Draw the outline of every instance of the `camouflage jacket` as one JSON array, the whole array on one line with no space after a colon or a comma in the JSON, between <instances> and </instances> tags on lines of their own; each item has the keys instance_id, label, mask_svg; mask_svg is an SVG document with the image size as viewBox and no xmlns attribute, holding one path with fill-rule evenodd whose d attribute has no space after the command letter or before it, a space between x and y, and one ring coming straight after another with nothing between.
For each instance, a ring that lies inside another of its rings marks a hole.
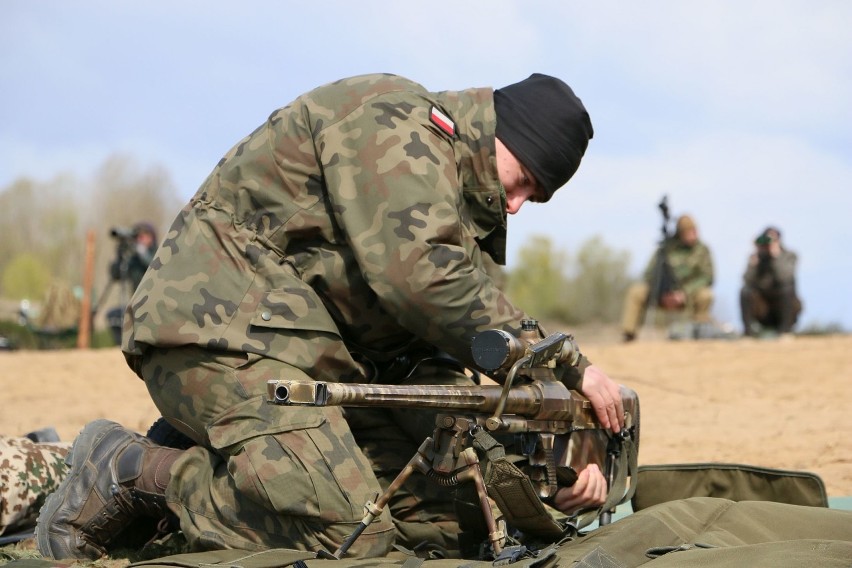
<instances>
[{"instance_id":1,"label":"camouflage jacket","mask_svg":"<svg viewBox=\"0 0 852 568\"><path fill-rule=\"evenodd\" d=\"M316 379L365 381L365 371L351 353L386 361L422 340L471 365L470 342L475 333L492 327L515 331L524 314L498 289L484 268L484 253L503 263L506 225L505 196L496 171L493 90L486 88L431 93L412 81L392 75L369 75L346 79L317 88L272 113L266 122L232 148L221 160L173 224L127 309L123 349L131 358L147 346L165 347L192 344L274 358L295 366Z\"/></svg>"},{"instance_id":2,"label":"camouflage jacket","mask_svg":"<svg viewBox=\"0 0 852 568\"><path fill-rule=\"evenodd\" d=\"M678 237L669 237L663 245L666 258L670 266L678 288L690 296L700 289L712 286L714 278L714 271L711 252L705 244L699 241L692 246L686 246ZM652 257L645 271L645 280L650 282L655 267L655 258Z\"/></svg>"}]
</instances>

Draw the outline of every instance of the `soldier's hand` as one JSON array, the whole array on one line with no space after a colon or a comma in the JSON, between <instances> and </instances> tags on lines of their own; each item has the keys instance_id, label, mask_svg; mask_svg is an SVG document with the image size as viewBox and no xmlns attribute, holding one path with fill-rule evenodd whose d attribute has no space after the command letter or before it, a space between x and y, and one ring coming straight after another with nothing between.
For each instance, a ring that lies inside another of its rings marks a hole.
<instances>
[{"instance_id":1,"label":"soldier's hand","mask_svg":"<svg viewBox=\"0 0 852 568\"><path fill-rule=\"evenodd\" d=\"M596 416L604 428L610 429L614 432L619 432L624 425L624 410L619 385L612 380L600 369L594 365L591 365L584 370L580 392L589 399Z\"/></svg>"},{"instance_id":2,"label":"soldier's hand","mask_svg":"<svg viewBox=\"0 0 852 568\"><path fill-rule=\"evenodd\" d=\"M661 306L666 309L673 310L678 309L685 305L686 297L684 292L680 290L674 290L676 291L669 292L663 295L660 302Z\"/></svg>"},{"instance_id":3,"label":"soldier's hand","mask_svg":"<svg viewBox=\"0 0 852 568\"><path fill-rule=\"evenodd\" d=\"M570 515L580 510L599 506L604 503L607 495L607 485L605 477L599 467L595 464L589 464L578 473L577 481L571 487L563 487L558 490L552 502L553 506L561 512Z\"/></svg>"},{"instance_id":4,"label":"soldier's hand","mask_svg":"<svg viewBox=\"0 0 852 568\"><path fill-rule=\"evenodd\" d=\"M779 241L773 240L768 246L769 253L771 257L776 258L780 257L781 251L781 246Z\"/></svg>"}]
</instances>

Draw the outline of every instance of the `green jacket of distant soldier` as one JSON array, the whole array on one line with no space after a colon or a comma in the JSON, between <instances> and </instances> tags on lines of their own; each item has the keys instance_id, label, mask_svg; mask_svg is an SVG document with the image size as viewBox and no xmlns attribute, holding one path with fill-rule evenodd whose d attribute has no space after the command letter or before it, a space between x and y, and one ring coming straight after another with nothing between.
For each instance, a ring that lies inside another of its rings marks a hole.
<instances>
[{"instance_id":1,"label":"green jacket of distant soldier","mask_svg":"<svg viewBox=\"0 0 852 568\"><path fill-rule=\"evenodd\" d=\"M666 239L663 245L663 254L672 272L674 279L674 287L684 291L688 298L693 298L703 288L711 288L714 278L714 269L711 252L707 245L699 240L693 243L684 242L681 236L687 230L695 230L695 223L689 215L679 217L676 229L676 234ZM655 259L651 258L643 274L643 278L647 284L652 282L655 265Z\"/></svg>"},{"instance_id":2,"label":"green jacket of distant soldier","mask_svg":"<svg viewBox=\"0 0 852 568\"><path fill-rule=\"evenodd\" d=\"M695 322L709 322L713 298L712 288L714 277L712 254L706 244L700 240L696 223L691 215L682 215L677 219L675 235L665 238L655 255L649 260L641 281L633 284L625 296L622 324L624 339L628 341L635 339L647 307L684 312ZM656 289L663 275L661 268L666 269L671 280L665 283L664 289ZM657 254L662 254L665 264L663 268L659 261Z\"/></svg>"}]
</instances>

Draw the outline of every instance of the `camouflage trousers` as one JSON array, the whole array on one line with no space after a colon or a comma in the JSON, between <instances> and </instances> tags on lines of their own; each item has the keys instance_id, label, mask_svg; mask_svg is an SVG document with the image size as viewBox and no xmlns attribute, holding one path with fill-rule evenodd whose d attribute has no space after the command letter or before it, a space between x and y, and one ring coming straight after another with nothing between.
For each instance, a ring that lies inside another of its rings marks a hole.
<instances>
[{"instance_id":1,"label":"camouflage trousers","mask_svg":"<svg viewBox=\"0 0 852 568\"><path fill-rule=\"evenodd\" d=\"M36 443L25 437L12 437L0 436L0 535L9 534L34 527L40 509L49 493L55 490L66 474L67 468L64 459L72 443L63 442L51 443Z\"/></svg>"},{"instance_id":2,"label":"camouflage trousers","mask_svg":"<svg viewBox=\"0 0 852 568\"><path fill-rule=\"evenodd\" d=\"M636 282L628 289L625 299L622 320L622 331L634 334L638 331L645 312L645 307L650 291L649 285L644 282ZM710 312L714 298L711 288L701 288L687 296L684 312L693 322L710 322Z\"/></svg>"},{"instance_id":3,"label":"camouflage trousers","mask_svg":"<svg viewBox=\"0 0 852 568\"><path fill-rule=\"evenodd\" d=\"M364 504L382 491L368 460L359 447L340 408L283 407L266 403L266 382L271 379L311 380L300 370L268 358L238 354L225 355L194 347L167 350L151 349L141 358L139 369L156 406L171 424L200 444L186 451L172 467L166 498L191 546L196 550L228 548L259 550L274 547L334 551L362 520ZM350 552L359 557L381 556L391 550L396 532L387 509L360 536Z\"/></svg>"}]
</instances>

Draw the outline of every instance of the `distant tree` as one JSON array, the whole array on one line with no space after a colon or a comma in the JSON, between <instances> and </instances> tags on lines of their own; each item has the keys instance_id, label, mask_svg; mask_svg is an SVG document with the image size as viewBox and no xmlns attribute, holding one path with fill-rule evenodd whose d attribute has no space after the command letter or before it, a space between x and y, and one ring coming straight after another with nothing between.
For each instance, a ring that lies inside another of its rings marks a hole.
<instances>
[{"instance_id":1,"label":"distant tree","mask_svg":"<svg viewBox=\"0 0 852 568\"><path fill-rule=\"evenodd\" d=\"M797 333L797 335L813 335L817 336L822 335L834 335L845 334L846 332L841 323L837 322L828 322L812 321L800 329Z\"/></svg>"},{"instance_id":2,"label":"distant tree","mask_svg":"<svg viewBox=\"0 0 852 568\"><path fill-rule=\"evenodd\" d=\"M566 293L567 302L570 306L569 323L603 322L610 323L618 321L621 314L623 298L631 280L628 274L630 255L628 251L617 251L608 247L598 235L582 243L570 269L572 276L569 281Z\"/></svg>"},{"instance_id":3,"label":"distant tree","mask_svg":"<svg viewBox=\"0 0 852 568\"><path fill-rule=\"evenodd\" d=\"M48 182L37 183L27 178L18 179L8 188L0 193L0 273L4 272L8 261L23 253L31 253L37 256L48 269L51 275L68 280L79 280L80 274L79 247L80 243L76 204L69 188L73 183L73 178L59 176Z\"/></svg>"},{"instance_id":4,"label":"distant tree","mask_svg":"<svg viewBox=\"0 0 852 568\"><path fill-rule=\"evenodd\" d=\"M41 299L44 295L50 284L52 277L50 269L38 255L30 252L23 252L17 254L5 267L2 276L2 284L5 296L10 299L19 300L31 298Z\"/></svg>"},{"instance_id":5,"label":"distant tree","mask_svg":"<svg viewBox=\"0 0 852 568\"><path fill-rule=\"evenodd\" d=\"M110 157L96 173L87 210L86 226L95 229L97 241L95 268L96 272L96 288L103 291L109 279L109 266L116 257L118 242L110 238L110 230L114 228L129 229L135 224L143 221L152 224L158 232L157 239L162 240L164 233L178 212L182 204L177 197L178 193L167 171L161 167L152 167L142 171L132 157L120 155Z\"/></svg>"},{"instance_id":6,"label":"distant tree","mask_svg":"<svg viewBox=\"0 0 852 568\"><path fill-rule=\"evenodd\" d=\"M33 242L37 234L36 225L37 227L36 217L33 213L37 206L33 181L25 178L17 180L10 186L0 193L0 272L20 251L28 249L27 244Z\"/></svg>"},{"instance_id":7,"label":"distant tree","mask_svg":"<svg viewBox=\"0 0 852 568\"><path fill-rule=\"evenodd\" d=\"M51 270L54 277L70 282L82 282L84 237L79 221L81 213L78 208L78 204L68 184L76 182L73 178L56 178L47 188L48 195L50 195L49 204L42 207L39 214L39 231L40 239L38 251Z\"/></svg>"},{"instance_id":8,"label":"distant tree","mask_svg":"<svg viewBox=\"0 0 852 568\"><path fill-rule=\"evenodd\" d=\"M565 321L568 314L564 299L564 295L568 282L565 272L569 258L565 251L555 251L549 238L542 236L534 236L520 249L520 258L517 266L508 271L508 293L512 300L526 312L540 319Z\"/></svg>"},{"instance_id":9,"label":"distant tree","mask_svg":"<svg viewBox=\"0 0 852 568\"><path fill-rule=\"evenodd\" d=\"M91 193L89 225L95 225L90 221L96 220L108 226L129 226L143 220L151 223L159 230L164 229L176 215L183 201L177 198L178 193L166 169L156 166L141 170L135 160L128 156L119 155L108 158L96 173Z\"/></svg>"},{"instance_id":10,"label":"distant tree","mask_svg":"<svg viewBox=\"0 0 852 568\"><path fill-rule=\"evenodd\" d=\"M513 302L530 314L542 320L553 320L571 324L578 324L595 322L610 323L618 321L623 296L630 281L628 274L629 255L628 251L616 251L608 247L600 237L594 237L584 242L574 257L564 250L556 250L548 237L534 236L521 249L519 262L508 274L508 293Z\"/></svg>"},{"instance_id":11,"label":"distant tree","mask_svg":"<svg viewBox=\"0 0 852 568\"><path fill-rule=\"evenodd\" d=\"M40 302L49 283L58 280L66 281L73 286L82 284L87 230L94 230L96 238L95 290L103 291L109 278L108 267L116 252L116 242L109 237L111 227L129 227L142 220L150 223L157 229L160 240L182 204L167 171L158 166L141 169L132 157L118 155L107 159L92 180L82 180L70 174L59 175L48 181L37 181L28 177L19 178L5 188L0 188L0 297L15 299L27 298Z\"/></svg>"}]
</instances>

